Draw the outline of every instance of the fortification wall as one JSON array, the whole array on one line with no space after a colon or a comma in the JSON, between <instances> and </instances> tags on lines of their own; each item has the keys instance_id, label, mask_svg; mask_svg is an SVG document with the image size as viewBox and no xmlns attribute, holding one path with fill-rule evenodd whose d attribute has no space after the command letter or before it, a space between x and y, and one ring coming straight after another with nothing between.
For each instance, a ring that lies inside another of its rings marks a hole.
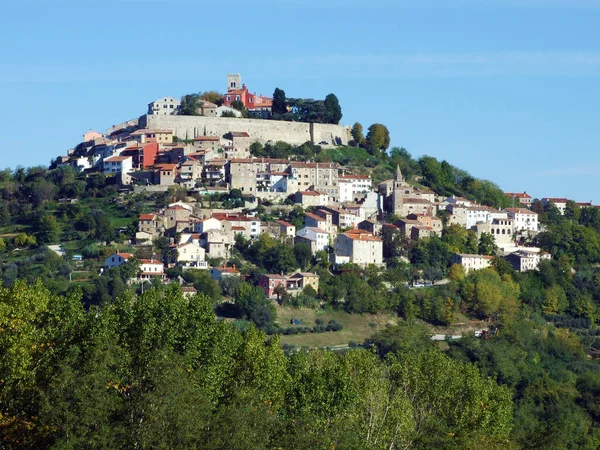
<instances>
[{"instance_id":1,"label":"fortification wall","mask_svg":"<svg viewBox=\"0 0 600 450\"><path fill-rule=\"evenodd\" d=\"M255 119L230 118L195 116L146 115L140 117L140 126L152 129L172 129L174 135L181 139L192 139L198 136L209 135L222 136L231 131L248 133L252 139L262 143L269 141L282 141L298 145L308 141L318 143L324 141L330 144L347 145L349 138L349 127L329 124L316 124Z\"/></svg>"}]
</instances>

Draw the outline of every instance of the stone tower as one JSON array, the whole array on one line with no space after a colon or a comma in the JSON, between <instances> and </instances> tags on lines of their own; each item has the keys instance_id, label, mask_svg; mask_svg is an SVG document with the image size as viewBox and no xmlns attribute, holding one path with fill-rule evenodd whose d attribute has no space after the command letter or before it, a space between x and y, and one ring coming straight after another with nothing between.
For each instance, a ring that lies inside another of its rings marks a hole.
<instances>
[{"instance_id":1,"label":"stone tower","mask_svg":"<svg viewBox=\"0 0 600 450\"><path fill-rule=\"evenodd\" d=\"M403 202L405 195L405 190L407 185L400 169L399 165L398 165L395 173L392 193L391 206L391 213L396 214L402 210Z\"/></svg>"},{"instance_id":2,"label":"stone tower","mask_svg":"<svg viewBox=\"0 0 600 450\"><path fill-rule=\"evenodd\" d=\"M242 86L241 81L241 75L239 74L228 74L227 77L227 91L231 91L241 89Z\"/></svg>"}]
</instances>

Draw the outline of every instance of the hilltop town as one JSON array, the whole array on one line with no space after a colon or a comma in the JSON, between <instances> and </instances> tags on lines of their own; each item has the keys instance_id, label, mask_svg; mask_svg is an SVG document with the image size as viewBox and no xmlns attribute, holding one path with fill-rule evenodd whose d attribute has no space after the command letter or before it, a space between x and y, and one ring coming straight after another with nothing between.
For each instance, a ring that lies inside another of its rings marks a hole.
<instances>
[{"instance_id":1,"label":"hilltop town","mask_svg":"<svg viewBox=\"0 0 600 450\"><path fill-rule=\"evenodd\" d=\"M104 133L90 131L84 134L82 142L56 160L54 167L69 167L86 176L101 173L124 195L128 193L148 195L175 191L186 193L165 207L138 215L135 234L126 238L136 248L151 247L158 238L167 238L175 251L168 260L142 259L138 280L157 278L164 282L169 281L165 270L174 264L184 269L195 268L208 270L214 279L240 272L228 265L237 237L252 242L264 234L288 244L306 244L313 256L320 254L336 269L346 264L383 267L387 259L400 252L384 245L399 236L406 242L442 235L443 229L454 226L473 231L477 241L470 253L455 252L451 261L462 266L466 271L488 267L496 254L503 256L519 271L535 270L541 261L552 256L530 243L543 228L533 206L533 198L525 193L505 193L511 207L499 209L463 197L445 196L404 177L399 165L394 168L393 177L376 183L366 171L334 162L308 158L294 144L316 157L325 149L359 147L353 128L334 125L271 120L273 115L273 98L250 93L238 74L227 76L227 90L218 103L195 98L193 115L184 115L181 102L169 96L150 102L146 115L110 128ZM302 287L293 274L264 274L260 283L268 296L274 296L275 287ZM130 252L107 257L104 269L116 268L134 256ZM567 206L567 199L543 198L540 205L554 204L563 215ZM282 146L288 153L287 158L259 157L277 152ZM284 220L299 207L303 214L294 223ZM433 282L424 274L416 275L413 283ZM265 221L260 212L266 208L277 213ZM208 260L221 262L218 267L210 267ZM183 97L187 110L192 101ZM149 124L173 127L148 128ZM225 203L236 204L228 209ZM577 204L584 208L592 204Z\"/></svg>"}]
</instances>

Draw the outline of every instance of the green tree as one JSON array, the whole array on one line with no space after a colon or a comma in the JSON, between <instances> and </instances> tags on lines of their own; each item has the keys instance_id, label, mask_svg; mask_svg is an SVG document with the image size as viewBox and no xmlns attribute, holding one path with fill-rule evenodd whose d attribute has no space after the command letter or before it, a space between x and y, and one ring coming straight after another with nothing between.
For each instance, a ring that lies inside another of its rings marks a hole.
<instances>
[{"instance_id":1,"label":"green tree","mask_svg":"<svg viewBox=\"0 0 600 450\"><path fill-rule=\"evenodd\" d=\"M381 124L375 123L369 127L367 137L366 136L367 147L372 155L378 155L385 151L390 145L390 140L389 131L386 126Z\"/></svg>"},{"instance_id":2,"label":"green tree","mask_svg":"<svg viewBox=\"0 0 600 450\"><path fill-rule=\"evenodd\" d=\"M306 269L310 263L312 259L312 251L309 244L304 243L299 243L294 246L294 253L298 266L303 269Z\"/></svg>"},{"instance_id":3,"label":"green tree","mask_svg":"<svg viewBox=\"0 0 600 450\"><path fill-rule=\"evenodd\" d=\"M326 112L327 122L333 124L338 124L342 117L342 111L337 98L332 92L325 97L324 104Z\"/></svg>"},{"instance_id":4,"label":"green tree","mask_svg":"<svg viewBox=\"0 0 600 450\"><path fill-rule=\"evenodd\" d=\"M40 237L40 241L46 243L50 243L59 241L60 237L61 228L55 216L53 215L45 215L41 218L39 227Z\"/></svg>"},{"instance_id":5,"label":"green tree","mask_svg":"<svg viewBox=\"0 0 600 450\"><path fill-rule=\"evenodd\" d=\"M493 255L496 253L497 249L494 236L491 234L485 232L481 234L478 245L478 253L482 255Z\"/></svg>"},{"instance_id":6,"label":"green tree","mask_svg":"<svg viewBox=\"0 0 600 450\"><path fill-rule=\"evenodd\" d=\"M285 92L282 89L276 88L273 94L272 113L280 115L287 113L287 105Z\"/></svg>"},{"instance_id":7,"label":"green tree","mask_svg":"<svg viewBox=\"0 0 600 450\"><path fill-rule=\"evenodd\" d=\"M183 96L181 100L180 109L182 115L188 115L192 116L199 115L200 98L200 94L189 94Z\"/></svg>"},{"instance_id":8,"label":"green tree","mask_svg":"<svg viewBox=\"0 0 600 450\"><path fill-rule=\"evenodd\" d=\"M364 146L365 142L365 138L363 132L363 127L360 123L356 122L352 127L351 134L356 146L360 146L358 147Z\"/></svg>"}]
</instances>

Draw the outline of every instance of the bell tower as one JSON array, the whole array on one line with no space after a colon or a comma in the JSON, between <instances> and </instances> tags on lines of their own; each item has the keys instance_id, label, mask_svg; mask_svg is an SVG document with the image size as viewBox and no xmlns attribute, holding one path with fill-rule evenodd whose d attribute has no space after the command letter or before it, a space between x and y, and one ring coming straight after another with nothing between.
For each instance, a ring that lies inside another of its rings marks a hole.
<instances>
[{"instance_id":1,"label":"bell tower","mask_svg":"<svg viewBox=\"0 0 600 450\"><path fill-rule=\"evenodd\" d=\"M237 90L242 88L241 80L241 76L238 72L238 74L228 74L227 77L227 89L228 93L230 91Z\"/></svg>"}]
</instances>

